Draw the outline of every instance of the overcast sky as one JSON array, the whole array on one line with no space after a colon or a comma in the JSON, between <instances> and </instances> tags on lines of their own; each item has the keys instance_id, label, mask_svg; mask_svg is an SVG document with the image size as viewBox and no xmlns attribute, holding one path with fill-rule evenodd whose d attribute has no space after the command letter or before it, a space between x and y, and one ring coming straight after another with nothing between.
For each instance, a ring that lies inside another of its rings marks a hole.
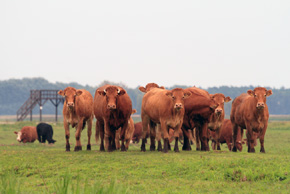
<instances>
[{"instance_id":1,"label":"overcast sky","mask_svg":"<svg viewBox=\"0 0 290 194\"><path fill-rule=\"evenodd\" d=\"M121 82L130 87L135 87L153 82L166 86L180 85L199 86L205 88L215 86L240 86L257 85L278 88L283 87L290 88L290 0L261 1L247 0L239 1L229 0L209 1L205 0L193 1L148 0L144 1L132 0L103 1L41 0L0 0L0 80L6 80L11 78L42 77L51 82L76 82L93 86L99 85L104 80L116 82Z\"/></svg>"}]
</instances>

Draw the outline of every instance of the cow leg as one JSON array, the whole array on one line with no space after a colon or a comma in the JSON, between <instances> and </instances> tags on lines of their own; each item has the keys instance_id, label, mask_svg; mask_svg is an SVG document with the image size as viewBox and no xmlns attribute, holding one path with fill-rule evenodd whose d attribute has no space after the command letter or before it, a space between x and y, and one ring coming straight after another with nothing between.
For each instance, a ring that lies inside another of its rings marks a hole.
<instances>
[{"instance_id":1,"label":"cow leg","mask_svg":"<svg viewBox=\"0 0 290 194\"><path fill-rule=\"evenodd\" d=\"M248 148L248 152L251 153L255 153L254 145L255 141L255 135L254 137L252 129L250 125L251 124L247 124L246 126L247 128L247 132Z\"/></svg>"},{"instance_id":2,"label":"cow leg","mask_svg":"<svg viewBox=\"0 0 290 194\"><path fill-rule=\"evenodd\" d=\"M149 122L149 118L146 116L142 114L141 113L142 121L142 132L143 130L142 134L142 138L141 151L145 152L146 150L145 144L146 142L146 135L148 130Z\"/></svg>"},{"instance_id":3,"label":"cow leg","mask_svg":"<svg viewBox=\"0 0 290 194\"><path fill-rule=\"evenodd\" d=\"M66 144L66 151L70 151L70 146L69 142L70 134L69 127L69 123L65 121L65 118L63 123L64 123L65 132Z\"/></svg>"},{"instance_id":4,"label":"cow leg","mask_svg":"<svg viewBox=\"0 0 290 194\"><path fill-rule=\"evenodd\" d=\"M208 142L208 133L207 129L208 131L207 124L205 123L203 123L200 128L200 137L202 146L201 149L203 151L209 151Z\"/></svg>"},{"instance_id":5,"label":"cow leg","mask_svg":"<svg viewBox=\"0 0 290 194\"><path fill-rule=\"evenodd\" d=\"M157 124L157 125L151 122L150 125L150 151L155 151L156 149L155 141L156 137L156 134L157 132L160 133L159 127L160 129L160 125ZM161 134L160 135L161 137Z\"/></svg>"},{"instance_id":6,"label":"cow leg","mask_svg":"<svg viewBox=\"0 0 290 194\"><path fill-rule=\"evenodd\" d=\"M217 150L221 150L220 145L220 129L219 127L216 131L216 138L217 146Z\"/></svg>"},{"instance_id":7,"label":"cow leg","mask_svg":"<svg viewBox=\"0 0 290 194\"><path fill-rule=\"evenodd\" d=\"M92 116L87 122L87 131L88 139L87 150L91 150L91 142L89 141L91 141L92 127Z\"/></svg>"},{"instance_id":8,"label":"cow leg","mask_svg":"<svg viewBox=\"0 0 290 194\"><path fill-rule=\"evenodd\" d=\"M158 123L156 133L156 139L158 143L157 151L158 149L158 151L162 151L161 135L161 133L160 126Z\"/></svg>"},{"instance_id":9,"label":"cow leg","mask_svg":"<svg viewBox=\"0 0 290 194\"><path fill-rule=\"evenodd\" d=\"M191 150L191 148L189 140L189 135L187 130L183 128L182 127L183 137L183 145L182 150L187 151Z\"/></svg>"},{"instance_id":10,"label":"cow leg","mask_svg":"<svg viewBox=\"0 0 290 194\"><path fill-rule=\"evenodd\" d=\"M196 149L197 151L201 150L201 144L202 142L200 140L201 135L200 134L200 128L199 127L195 127L196 142Z\"/></svg>"},{"instance_id":11,"label":"cow leg","mask_svg":"<svg viewBox=\"0 0 290 194\"><path fill-rule=\"evenodd\" d=\"M182 126L178 126L178 127L174 129L175 144L174 149L175 152L179 152L178 142L179 136L179 130L181 130L180 127Z\"/></svg>"},{"instance_id":12,"label":"cow leg","mask_svg":"<svg viewBox=\"0 0 290 194\"><path fill-rule=\"evenodd\" d=\"M98 140L100 135L101 142L100 143L100 151L105 151L104 144L104 127L98 120L96 123L96 132L95 137L97 143Z\"/></svg>"},{"instance_id":13,"label":"cow leg","mask_svg":"<svg viewBox=\"0 0 290 194\"><path fill-rule=\"evenodd\" d=\"M111 138L112 136L110 135L112 135L110 130L108 122L105 121L104 130L104 136L105 150L108 150L106 151L111 152L112 150L112 145Z\"/></svg>"},{"instance_id":14,"label":"cow leg","mask_svg":"<svg viewBox=\"0 0 290 194\"><path fill-rule=\"evenodd\" d=\"M168 130L170 129L166 126L166 124L164 120L161 120L160 123L160 127L162 135L163 133L164 143L164 147L163 152L166 153L168 152L169 138Z\"/></svg>"},{"instance_id":15,"label":"cow leg","mask_svg":"<svg viewBox=\"0 0 290 194\"><path fill-rule=\"evenodd\" d=\"M179 152L178 141L179 137L175 137L175 143L174 150L175 152Z\"/></svg>"},{"instance_id":16,"label":"cow leg","mask_svg":"<svg viewBox=\"0 0 290 194\"><path fill-rule=\"evenodd\" d=\"M264 138L266 131L267 127L267 123L262 130L259 137L260 143L260 147L261 145L260 151L261 153L265 153L264 144Z\"/></svg>"},{"instance_id":17,"label":"cow leg","mask_svg":"<svg viewBox=\"0 0 290 194\"><path fill-rule=\"evenodd\" d=\"M126 123L122 126L121 131L121 139L122 143L121 147L121 151L127 151L125 145L125 139L126 133L128 126L128 122L124 122Z\"/></svg>"},{"instance_id":18,"label":"cow leg","mask_svg":"<svg viewBox=\"0 0 290 194\"><path fill-rule=\"evenodd\" d=\"M77 127L77 129L75 135L76 141L76 145L74 151L78 151L82 150L81 141L80 142L82 128L83 124L83 119L81 119L78 124Z\"/></svg>"},{"instance_id":19,"label":"cow leg","mask_svg":"<svg viewBox=\"0 0 290 194\"><path fill-rule=\"evenodd\" d=\"M116 132L115 139L116 149L119 150L121 146L120 145L120 132L121 128L119 128Z\"/></svg>"},{"instance_id":20,"label":"cow leg","mask_svg":"<svg viewBox=\"0 0 290 194\"><path fill-rule=\"evenodd\" d=\"M233 145L232 150L233 152L237 152L236 142L238 133L238 126L236 124L232 124L233 126L233 142L232 140Z\"/></svg>"}]
</instances>

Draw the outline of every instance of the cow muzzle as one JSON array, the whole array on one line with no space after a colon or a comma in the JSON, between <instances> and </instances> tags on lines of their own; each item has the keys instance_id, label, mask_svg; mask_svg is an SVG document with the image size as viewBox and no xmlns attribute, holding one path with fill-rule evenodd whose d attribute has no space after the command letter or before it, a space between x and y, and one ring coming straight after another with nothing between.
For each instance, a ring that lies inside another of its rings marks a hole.
<instances>
[{"instance_id":1,"label":"cow muzzle","mask_svg":"<svg viewBox=\"0 0 290 194\"><path fill-rule=\"evenodd\" d=\"M114 104L108 104L107 107L107 109L111 110L115 110L116 109L116 105Z\"/></svg>"},{"instance_id":2,"label":"cow muzzle","mask_svg":"<svg viewBox=\"0 0 290 194\"><path fill-rule=\"evenodd\" d=\"M73 109L74 107L74 103L72 102L68 102L67 105L68 109Z\"/></svg>"},{"instance_id":3,"label":"cow muzzle","mask_svg":"<svg viewBox=\"0 0 290 194\"><path fill-rule=\"evenodd\" d=\"M183 107L182 103L176 103L174 107L176 110L179 110L183 108Z\"/></svg>"},{"instance_id":4,"label":"cow muzzle","mask_svg":"<svg viewBox=\"0 0 290 194\"><path fill-rule=\"evenodd\" d=\"M221 115L223 111L222 109L217 109L219 108L215 109L215 113L218 115Z\"/></svg>"},{"instance_id":5,"label":"cow muzzle","mask_svg":"<svg viewBox=\"0 0 290 194\"><path fill-rule=\"evenodd\" d=\"M265 108L265 106L264 102L258 102L257 105L257 109L261 109Z\"/></svg>"}]
</instances>

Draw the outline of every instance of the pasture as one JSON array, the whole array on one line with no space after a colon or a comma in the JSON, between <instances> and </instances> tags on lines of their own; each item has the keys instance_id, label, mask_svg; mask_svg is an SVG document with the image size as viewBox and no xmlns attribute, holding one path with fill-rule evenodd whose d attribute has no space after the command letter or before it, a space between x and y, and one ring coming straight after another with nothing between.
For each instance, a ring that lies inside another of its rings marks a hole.
<instances>
[{"instance_id":1,"label":"pasture","mask_svg":"<svg viewBox=\"0 0 290 194\"><path fill-rule=\"evenodd\" d=\"M222 144L221 151L214 151L204 152L196 151L193 145L193 151L181 151L177 153L170 151L166 154L158 152L150 152L148 143L146 147L146 152L140 152L140 143L136 145L131 144L127 152L116 151L111 153L99 151L99 145L95 144L94 136L95 125L93 125L92 143L92 151L86 151L87 135L86 127L81 135L83 151L75 152L65 152L65 144L64 131L62 123L52 124L54 131L53 138L58 141L53 145L43 144L37 142L24 144L16 142L16 136L12 131L19 130L22 126L35 125L39 122L20 122L16 123L10 122L0 124L0 193L289 193L290 189L290 122L272 121L269 125L265 139L265 146L266 154L259 153L260 145L256 146L256 153L247 154L245 145L242 152L232 153L227 150L226 144ZM72 151L75 144L74 132L72 128L70 140Z\"/></svg>"}]
</instances>

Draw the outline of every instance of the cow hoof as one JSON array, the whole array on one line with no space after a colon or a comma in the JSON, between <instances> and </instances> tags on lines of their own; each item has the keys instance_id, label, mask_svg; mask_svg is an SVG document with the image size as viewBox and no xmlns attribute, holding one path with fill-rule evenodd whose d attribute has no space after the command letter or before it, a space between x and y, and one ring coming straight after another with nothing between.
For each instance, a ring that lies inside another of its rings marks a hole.
<instances>
[{"instance_id":1,"label":"cow hoof","mask_svg":"<svg viewBox=\"0 0 290 194\"><path fill-rule=\"evenodd\" d=\"M82 146L75 146L74 152L75 151L81 151L82 150Z\"/></svg>"},{"instance_id":2,"label":"cow hoof","mask_svg":"<svg viewBox=\"0 0 290 194\"><path fill-rule=\"evenodd\" d=\"M100 145L100 151L105 151L104 146L105 145Z\"/></svg>"},{"instance_id":3,"label":"cow hoof","mask_svg":"<svg viewBox=\"0 0 290 194\"><path fill-rule=\"evenodd\" d=\"M70 145L66 145L66 151L69 152L70 150Z\"/></svg>"},{"instance_id":4,"label":"cow hoof","mask_svg":"<svg viewBox=\"0 0 290 194\"><path fill-rule=\"evenodd\" d=\"M235 147L233 147L232 150L232 152L237 152L237 148Z\"/></svg>"},{"instance_id":5,"label":"cow hoof","mask_svg":"<svg viewBox=\"0 0 290 194\"><path fill-rule=\"evenodd\" d=\"M175 148L174 150L175 152L179 152L179 148Z\"/></svg>"},{"instance_id":6,"label":"cow hoof","mask_svg":"<svg viewBox=\"0 0 290 194\"><path fill-rule=\"evenodd\" d=\"M121 151L124 152L122 151L127 151L124 145L121 146Z\"/></svg>"},{"instance_id":7,"label":"cow hoof","mask_svg":"<svg viewBox=\"0 0 290 194\"><path fill-rule=\"evenodd\" d=\"M261 148L260 151L261 153L265 153L265 149L263 148Z\"/></svg>"},{"instance_id":8,"label":"cow hoof","mask_svg":"<svg viewBox=\"0 0 290 194\"><path fill-rule=\"evenodd\" d=\"M150 151L155 151L156 148L155 145L151 145L150 147Z\"/></svg>"},{"instance_id":9,"label":"cow hoof","mask_svg":"<svg viewBox=\"0 0 290 194\"><path fill-rule=\"evenodd\" d=\"M91 145L89 143L87 146L87 150L91 150Z\"/></svg>"},{"instance_id":10,"label":"cow hoof","mask_svg":"<svg viewBox=\"0 0 290 194\"><path fill-rule=\"evenodd\" d=\"M218 145L217 150L221 150L220 145L219 147Z\"/></svg>"},{"instance_id":11,"label":"cow hoof","mask_svg":"<svg viewBox=\"0 0 290 194\"><path fill-rule=\"evenodd\" d=\"M196 151L200 151L201 149L200 148L196 148Z\"/></svg>"},{"instance_id":12,"label":"cow hoof","mask_svg":"<svg viewBox=\"0 0 290 194\"><path fill-rule=\"evenodd\" d=\"M141 151L144 152L146 151L145 145L141 145Z\"/></svg>"},{"instance_id":13,"label":"cow hoof","mask_svg":"<svg viewBox=\"0 0 290 194\"><path fill-rule=\"evenodd\" d=\"M253 148L251 149L249 149L251 150L247 152L249 153L255 153L255 149Z\"/></svg>"}]
</instances>

